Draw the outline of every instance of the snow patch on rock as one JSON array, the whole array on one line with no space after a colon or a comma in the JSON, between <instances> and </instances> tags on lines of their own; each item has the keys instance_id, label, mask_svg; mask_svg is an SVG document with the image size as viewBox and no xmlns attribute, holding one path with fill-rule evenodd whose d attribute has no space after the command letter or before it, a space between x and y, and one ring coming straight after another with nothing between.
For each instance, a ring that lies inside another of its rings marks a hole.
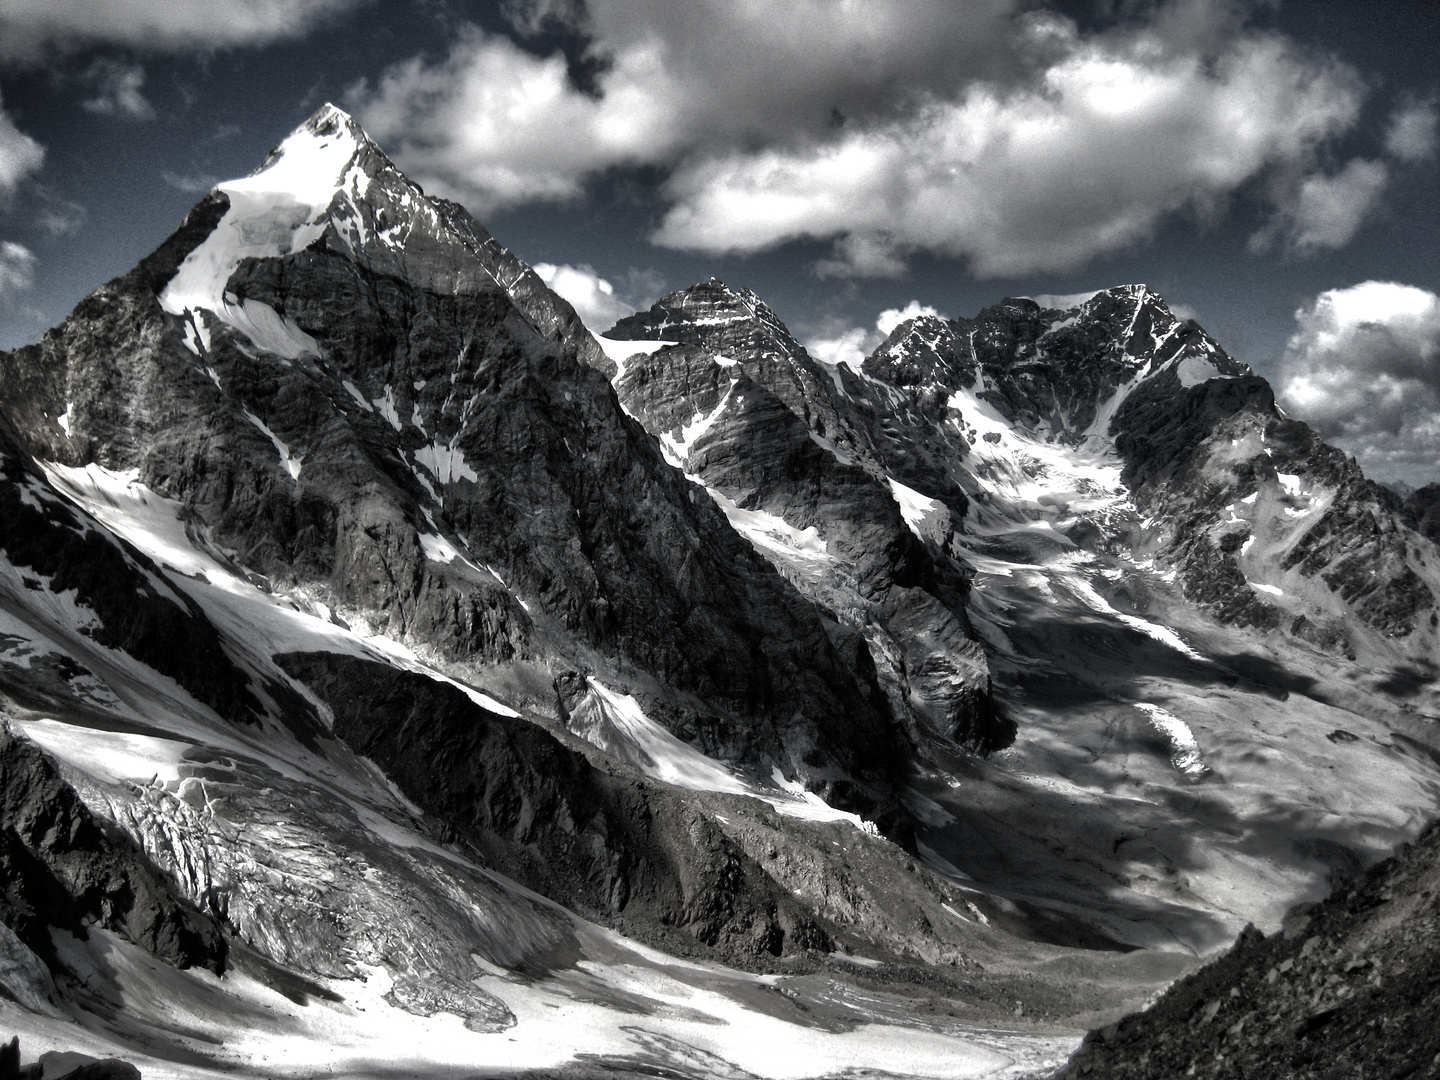
<instances>
[{"instance_id":1,"label":"snow patch on rock","mask_svg":"<svg viewBox=\"0 0 1440 1080\"><path fill-rule=\"evenodd\" d=\"M892 478L887 477L892 494L907 525L916 536L924 539L923 527L933 514L942 507L940 501L925 496Z\"/></svg>"},{"instance_id":2,"label":"snow patch on rock","mask_svg":"<svg viewBox=\"0 0 1440 1080\"><path fill-rule=\"evenodd\" d=\"M478 473L468 465L463 451L455 447L434 441L431 445L419 448L414 453L415 459L432 473L441 484L451 483L463 478L473 482L478 482Z\"/></svg>"},{"instance_id":3,"label":"snow patch on rock","mask_svg":"<svg viewBox=\"0 0 1440 1080\"><path fill-rule=\"evenodd\" d=\"M1189 726L1177 717L1160 707L1149 703L1133 702L1134 707L1147 715L1153 727L1169 741L1171 748L1171 763L1178 771L1196 778L1208 771L1201 754L1198 742Z\"/></svg>"},{"instance_id":4,"label":"snow patch on rock","mask_svg":"<svg viewBox=\"0 0 1440 1080\"><path fill-rule=\"evenodd\" d=\"M278 451L282 464L294 480L298 481L301 473L304 455L292 455L289 445L278 437L263 421L248 409L243 409L246 418L267 436Z\"/></svg>"},{"instance_id":5,"label":"snow patch on rock","mask_svg":"<svg viewBox=\"0 0 1440 1080\"><path fill-rule=\"evenodd\" d=\"M571 712L570 729L603 750L638 767L645 774L663 782L692 790L750 794L748 787L725 767L683 741L646 715L634 697L611 690L593 678L587 678L586 682L590 692L586 700Z\"/></svg>"},{"instance_id":6,"label":"snow patch on rock","mask_svg":"<svg viewBox=\"0 0 1440 1080\"><path fill-rule=\"evenodd\" d=\"M815 526L810 526L803 530L796 529L778 516L764 511L744 509L716 489L706 488L709 494L726 515L732 527L749 541L756 550L773 562L778 560L794 568L804 567L813 573L817 564L831 563L835 561Z\"/></svg>"},{"instance_id":7,"label":"snow patch on rock","mask_svg":"<svg viewBox=\"0 0 1440 1080\"><path fill-rule=\"evenodd\" d=\"M649 355L663 348L681 343L667 340L618 340L595 334L594 339L599 345L607 358L615 364L616 370L611 381L616 384L624 374L626 362L635 355Z\"/></svg>"}]
</instances>

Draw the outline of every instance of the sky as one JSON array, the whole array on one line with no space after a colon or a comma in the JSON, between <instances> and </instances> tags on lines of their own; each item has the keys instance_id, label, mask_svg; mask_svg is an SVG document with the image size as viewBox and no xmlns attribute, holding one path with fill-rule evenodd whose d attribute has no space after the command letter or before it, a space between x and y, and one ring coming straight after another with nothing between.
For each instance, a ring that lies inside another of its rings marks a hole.
<instances>
[{"instance_id":1,"label":"sky","mask_svg":"<svg viewBox=\"0 0 1440 1080\"><path fill-rule=\"evenodd\" d=\"M250 173L285 135L327 100L351 112L412 180L466 205L501 242L539 270L597 331L665 293L713 276L754 289L816 354L858 362L905 311L967 317L1007 296L1063 295L1143 281L1275 385L1283 406L1358 458L1368 475L1401 488L1440 480L1440 216L1437 210L1440 5L1431 0L965 0L227 0L0 0L0 349L36 340L86 294L155 248L213 183Z\"/></svg>"}]
</instances>

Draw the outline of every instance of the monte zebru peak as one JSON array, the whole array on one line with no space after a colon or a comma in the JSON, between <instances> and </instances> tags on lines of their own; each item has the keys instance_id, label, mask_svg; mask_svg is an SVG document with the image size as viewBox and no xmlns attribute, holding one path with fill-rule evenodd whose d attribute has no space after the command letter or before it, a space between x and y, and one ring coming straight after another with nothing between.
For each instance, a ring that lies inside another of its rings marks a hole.
<instances>
[{"instance_id":1,"label":"monte zebru peak","mask_svg":"<svg viewBox=\"0 0 1440 1080\"><path fill-rule=\"evenodd\" d=\"M971 319L903 322L859 368L817 362L755 293L712 280L672 294L599 336L459 205L423 195L342 111L326 106L246 178L218 185L138 268L100 288L39 343L0 356L4 517L1 765L29 779L5 808L15 890L0 901L0 944L23 959L2 985L41 1039L59 1017L80 1018L103 1048L231 1067L259 1062L277 1037L294 1069L341 1060L559 1069L581 1052L610 1068L812 1076L905 1052L997 1069L1060 1063L1076 1040L1057 1025L1133 1007L1203 954L1376 860L1434 815L1440 783L1433 716L1440 554L1410 507L1276 406L1268 385L1142 285L1068 298L1009 299ZM125 867L155 904L95 901L97 867ZM88 846L79 860L34 824L58 798ZM975 1044L962 1024L1043 1023L1029 1042ZM74 911L51 930L28 914L53 878ZM803 1068L759 1051L806 1031ZM279 1035L260 1007L268 993L294 1014ZM545 1026L560 1003L580 1016L559 1035ZM669 961L636 943L730 968Z\"/></svg>"}]
</instances>

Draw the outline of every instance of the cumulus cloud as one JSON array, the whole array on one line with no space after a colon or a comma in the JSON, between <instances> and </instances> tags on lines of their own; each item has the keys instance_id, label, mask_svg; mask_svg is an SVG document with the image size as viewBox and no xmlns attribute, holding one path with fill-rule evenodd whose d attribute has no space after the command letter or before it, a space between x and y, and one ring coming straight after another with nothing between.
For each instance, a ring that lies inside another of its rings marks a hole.
<instances>
[{"instance_id":1,"label":"cumulus cloud","mask_svg":"<svg viewBox=\"0 0 1440 1080\"><path fill-rule=\"evenodd\" d=\"M967 258L980 277L1077 268L1096 256L1148 238L1165 216L1187 209L1207 211L1271 165L1308 158L1318 144L1352 123L1360 99L1350 74L1337 68L1317 69L1277 38L1244 38L1212 66L1197 55L1115 55L1106 47L1066 35L1071 51L1047 69L1038 86L1006 91L975 83L955 101L929 101L902 123L872 127L803 149L739 152L682 166L669 183L675 201L656 237L663 244L721 252L755 250L795 236L859 238L898 257L922 249Z\"/></svg>"},{"instance_id":2,"label":"cumulus cloud","mask_svg":"<svg viewBox=\"0 0 1440 1080\"><path fill-rule=\"evenodd\" d=\"M51 237L58 238L78 232L84 225L88 212L83 204L67 199L46 187L37 184L35 189L36 205L34 212L34 222Z\"/></svg>"},{"instance_id":3,"label":"cumulus cloud","mask_svg":"<svg viewBox=\"0 0 1440 1080\"><path fill-rule=\"evenodd\" d=\"M1296 312L1297 330L1290 339L1280 368L1280 398L1288 411L1316 427L1323 436L1355 455L1368 475L1386 481L1400 481L1416 487L1440 478L1440 296L1421 288L1389 282L1368 281L1349 288L1329 290Z\"/></svg>"},{"instance_id":4,"label":"cumulus cloud","mask_svg":"<svg viewBox=\"0 0 1440 1080\"><path fill-rule=\"evenodd\" d=\"M36 141L19 130L0 104L0 202L8 201L20 183L26 176L40 168L44 157L44 150Z\"/></svg>"},{"instance_id":5,"label":"cumulus cloud","mask_svg":"<svg viewBox=\"0 0 1440 1080\"><path fill-rule=\"evenodd\" d=\"M1386 138L1386 153L1402 162L1415 162L1425 160L1433 156L1437 145L1437 114L1434 102L1411 103L1396 111L1392 118Z\"/></svg>"},{"instance_id":6,"label":"cumulus cloud","mask_svg":"<svg viewBox=\"0 0 1440 1080\"><path fill-rule=\"evenodd\" d=\"M583 264L578 266L537 263L533 268L551 289L572 305L587 328L596 333L606 331L619 320L650 304L660 286L651 272L632 271L628 278L632 286L638 285L645 294L635 297L633 288L625 290L626 295L621 295L609 281L601 277L591 266Z\"/></svg>"},{"instance_id":7,"label":"cumulus cloud","mask_svg":"<svg viewBox=\"0 0 1440 1080\"><path fill-rule=\"evenodd\" d=\"M878 315L873 328L855 327L843 330L831 337L814 337L803 342L806 349L815 359L830 365L845 363L858 373L864 359L878 347L898 325L911 319L923 316L941 316L936 308L913 299L903 308L892 308L884 310Z\"/></svg>"},{"instance_id":8,"label":"cumulus cloud","mask_svg":"<svg viewBox=\"0 0 1440 1080\"><path fill-rule=\"evenodd\" d=\"M1375 209L1389 179L1389 170L1383 162L1356 158L1333 176L1316 175L1305 178L1295 185L1293 194L1281 201L1281 206L1270 225L1255 234L1250 241L1251 250L1266 250L1281 236L1292 252L1303 255L1348 244L1365 220Z\"/></svg>"},{"instance_id":9,"label":"cumulus cloud","mask_svg":"<svg viewBox=\"0 0 1440 1080\"><path fill-rule=\"evenodd\" d=\"M881 312L876 321L876 330L883 336L887 336L903 322L923 316L937 317L941 314L933 306L923 305L917 300L912 300L902 309L887 309Z\"/></svg>"},{"instance_id":10,"label":"cumulus cloud","mask_svg":"<svg viewBox=\"0 0 1440 1080\"><path fill-rule=\"evenodd\" d=\"M34 271L37 260L33 253L22 244L4 240L0 245L0 300L8 300L14 293L28 289L33 283Z\"/></svg>"},{"instance_id":11,"label":"cumulus cloud","mask_svg":"<svg viewBox=\"0 0 1440 1080\"><path fill-rule=\"evenodd\" d=\"M1379 205L1393 173L1386 161L1354 158L1335 173L1315 172L1308 175L1285 169L1270 184L1276 211L1269 223L1250 238L1251 251L1265 251L1279 242L1291 253L1302 256L1347 245ZM1393 111L1384 140L1385 156L1393 163L1409 165L1432 157L1436 149L1437 119L1434 102L1410 102Z\"/></svg>"},{"instance_id":12,"label":"cumulus cloud","mask_svg":"<svg viewBox=\"0 0 1440 1080\"><path fill-rule=\"evenodd\" d=\"M574 56L537 56L504 37L469 29L443 61L411 60L355 91L351 103L364 123L416 179L485 213L522 202L577 198L591 178L614 167L659 166L668 177L660 196L669 204L652 239L661 245L715 253L751 253L803 237L834 242L834 253L815 267L822 276L899 276L915 251L965 258L983 276L1066 270L1145 240L1170 216L1185 213L1213 219L1239 191L1268 191L1280 215L1272 235L1288 235L1298 251L1344 243L1361 224L1386 180L1384 164L1356 161L1332 177L1316 171L1323 152L1358 120L1364 85L1352 69L1239 22L1235 5L1207 0L1172 0L1147 19L1094 34L1014 0L968 3L875 0L867 5L804 0L781 6L713 0L676 4L662 0L533 0L512 6L523 30L563 24L588 45L585 88L572 75ZM1424 124L1409 114L1391 124L1395 146L1418 147Z\"/></svg>"},{"instance_id":13,"label":"cumulus cloud","mask_svg":"<svg viewBox=\"0 0 1440 1080\"><path fill-rule=\"evenodd\" d=\"M863 327L854 327L828 338L813 338L802 342L808 353L815 359L832 367L843 362L858 372L865 357L872 351L879 340L874 332Z\"/></svg>"},{"instance_id":14,"label":"cumulus cloud","mask_svg":"<svg viewBox=\"0 0 1440 1080\"><path fill-rule=\"evenodd\" d=\"M206 49L263 43L304 33L323 17L354 7L359 0L163 0L43 0L0 0L0 57L15 60L41 60L53 48L67 49L102 43L122 44L139 50Z\"/></svg>"},{"instance_id":15,"label":"cumulus cloud","mask_svg":"<svg viewBox=\"0 0 1440 1080\"><path fill-rule=\"evenodd\" d=\"M109 59L98 59L80 78L94 89L94 96L82 102L82 107L87 111L102 115L114 115L133 120L149 120L155 117L154 108L141 92L146 76L142 65L125 64Z\"/></svg>"}]
</instances>

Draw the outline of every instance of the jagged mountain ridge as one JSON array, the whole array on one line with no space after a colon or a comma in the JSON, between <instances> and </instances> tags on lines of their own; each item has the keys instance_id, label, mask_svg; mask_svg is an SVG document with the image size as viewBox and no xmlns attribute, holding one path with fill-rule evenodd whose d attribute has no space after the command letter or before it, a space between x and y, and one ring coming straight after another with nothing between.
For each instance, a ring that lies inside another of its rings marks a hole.
<instances>
[{"instance_id":1,"label":"jagged mountain ridge","mask_svg":"<svg viewBox=\"0 0 1440 1080\"><path fill-rule=\"evenodd\" d=\"M252 681L249 718L228 721L118 647L95 641L98 619L83 592L54 593L40 574L5 589L4 709L29 760L49 756L81 802L225 931L235 986L197 982L135 957L124 920L116 933L48 931L58 946L53 974L21 948L4 974L6 994L31 1008L18 1014L0 1000L0 1014L33 1045L77 1047L76 1019L90 1029L79 1048L140 1060L148 1075L200 1075L253 1065L281 1036L296 1070L401 1051L452 1064L472 1053L496 1054L508 1032L579 996L604 1024L588 1036L573 1029L528 1044L527 1063L581 1039L627 1061L626 1034L609 1037L617 1011L652 1028L672 1014L576 961L661 973L677 971L582 922L496 873L502 867L586 908L586 890L619 890L620 926L679 953L797 959L784 1024L820 1007L843 1029L876 1021L877 989L891 1019L905 1016L909 1000L877 985L859 1009L830 998L832 981L864 966L837 958L810 984L803 973L830 948L922 960L963 991L978 1015L1008 1011L1019 993L1041 1013L1075 1009L1073 961L1064 986L1035 987L1025 968L1065 959L1070 950L1033 946L971 920L1006 920L1004 910L920 874L901 849L844 824L790 820L745 794L705 797L650 782L559 729L497 712L498 703L439 681L436 671L404 672L405 658L233 580L222 587L243 599L231 609L215 601L219 564L182 563L178 507L134 486L106 492L108 511L133 498L176 524L163 567L135 551L113 573L117 591L158 592L179 611L188 596L214 616L230 651L309 643L313 651L276 656L297 684ZM80 533L123 553L127 545L39 478L20 477L29 499L57 509L41 532L53 544ZM1085 1003L1134 999L1133 978L1115 979L1108 962L1082 978ZM757 987L707 966L690 975L705 991L744 1000ZM927 1053L971 1053L952 1030ZM455 1046L447 1017L487 1042ZM530 877L526 860L543 863L558 843L572 852ZM1062 1042L1041 1040L1024 1052L1052 1062ZM304 1020L276 1034L274 1008ZM537 978L550 987L535 1004L526 988ZM663 1058L685 1068L684 1043ZM693 1040L694 1023L682 1009L680 1032ZM18 844L44 856L28 831ZM648 839L645 851L613 833ZM1154 964L1135 973L1153 987ZM403 724L396 702L415 702ZM853 1041L833 1049L853 1061Z\"/></svg>"},{"instance_id":2,"label":"jagged mountain ridge","mask_svg":"<svg viewBox=\"0 0 1440 1080\"><path fill-rule=\"evenodd\" d=\"M1426 539L1409 529L1397 502L1275 405L1267 384L1143 285L1099 291L1061 312L1013 298L962 321L923 316L898 326L860 367L818 365L753 294L713 280L673 294L607 332L619 396L760 550L830 617L866 636L897 713L938 713L923 647L954 657L940 621L895 617L897 516L937 581L951 580L951 624L984 644L973 650L1019 740L987 762L955 760L944 736L967 735L952 723L911 723L924 764L912 792L938 809L916 827L930 866L981 880L1013 900L1083 906L1121 938L1160 946L1166 937L1130 936L1147 922L1203 951L1241 929L1232 893L1250 918L1276 921L1286 905L1263 897L1312 895L1330 872L1353 872L1420 827L1435 805L1433 627L1435 556ZM1330 777L1336 739L1352 737L1360 718L1366 751L1341 783ZM1095 901L1103 881L1119 878L1144 913ZM1278 754L1293 759L1284 780L1264 765ZM1206 784L1206 794L1178 798L1177 785ZM1055 787L1096 811L1076 815ZM978 782L956 788L948 778L973 774ZM1393 786L1387 757L1407 779Z\"/></svg>"},{"instance_id":3,"label":"jagged mountain ridge","mask_svg":"<svg viewBox=\"0 0 1440 1080\"><path fill-rule=\"evenodd\" d=\"M623 1064L642 1052L684 1064L696 1043L721 1056L743 1053L710 1028L767 984L755 977L663 962L526 887L553 892L580 912L675 953L777 970L797 1004L764 1007L792 1036L816 1007L829 1018L805 1052L853 1062L856 1029L874 1062L917 1037L896 1027L911 999L883 989L894 978L934 987L967 1016L1009 1015L1017 993L1052 1016L1131 1000L1178 969L1176 963L1076 957L1066 941L1109 943L1080 920L1021 911L925 873L901 847L875 837L875 821L904 841L911 825L898 797L909 749L856 637L816 615L622 412L587 339L566 342L565 304L548 293L515 300L469 243L435 243L458 210L421 202L341 113L323 109L251 178L222 186L137 270L101 288L38 345L5 355L3 422L16 448L0 494L17 511L3 566L3 709L15 733L40 747L79 799L223 930L233 964L223 983L204 983L147 954L123 921L76 936L58 926L52 981L62 1014L87 1026L86 1046L201 1071L254 1064L278 1036L295 1068L407 1051L452 1066L483 1045L486 1058L559 1068L581 1045ZM1041 1036L994 1057L937 1018L925 1054L1053 1060L1067 1037ZM503 1031L579 998L588 1025L507 1049ZM56 1046L76 1037L0 1002L6 1020ZM425 702L402 734L366 708L408 700ZM39 961L21 967L12 998L49 1000ZM878 993L854 1002L830 988L879 967ZM645 639L627 620L657 617L683 616L681 631ZM672 1032L638 1049L617 1011ZM402 241L380 209L408 206L419 231ZM1069 973L1036 987L1026 968L1059 960ZM605 965L648 972L649 998ZM368 687L360 709L335 688L343 681ZM720 997L678 1009L695 984ZM426 746L447 757L451 773L427 767ZM628 575L645 589L596 595ZM278 1034L271 1010L298 1007ZM436 247L463 264L436 271ZM288 176L285 160L326 164Z\"/></svg>"},{"instance_id":4,"label":"jagged mountain ridge","mask_svg":"<svg viewBox=\"0 0 1440 1080\"><path fill-rule=\"evenodd\" d=\"M1123 482L1150 523L1131 543L1177 564L1222 563L1225 595L1187 574L1186 591L1230 620L1280 626L1282 609L1291 609L1290 631L1306 636L1306 624L1348 606L1365 623L1396 639L1418 631L1437 601L1430 576L1406 551L1399 503L1304 425L1278 411L1270 387L1233 359L1192 321L1180 321L1144 286L1102 291L1070 311L1052 314L1027 301L1009 302L966 321L939 326L899 327L865 366L878 377L886 360L932 368L928 394L955 393L974 377L977 396L1030 437L1084 446L1089 439L1111 438L1123 464ZM1309 579L1321 574L1339 605L1314 596L1307 616L1298 606L1278 604L1263 583L1292 570ZM1353 564L1359 558L1383 563L1373 582L1355 583ZM1244 595L1242 564L1253 566L1263 586ZM1263 532L1266 543L1248 560L1234 549ZM1246 509L1263 486L1280 492L1255 510ZM1220 531L1213 554L1195 534ZM971 345L972 364L958 360L962 337ZM1176 523L1168 534L1152 528L1156 520ZM1220 529L1236 523L1237 511L1246 516L1241 529Z\"/></svg>"},{"instance_id":5,"label":"jagged mountain ridge","mask_svg":"<svg viewBox=\"0 0 1440 1080\"><path fill-rule=\"evenodd\" d=\"M44 461L138 471L142 484L185 503L212 541L249 569L304 593L341 617L433 651L459 665L502 667L509 699L554 713L553 667L604 670L612 687L638 691L664 721L710 754L826 787L831 797L898 826L891 787L905 754L812 615L663 464L646 437L627 422L592 365L599 351L566 306L456 206L426 200L346 116L322 109L251 178L218 188L139 271L108 286L42 343L7 359L8 413L28 451Z\"/></svg>"},{"instance_id":6,"label":"jagged mountain ridge","mask_svg":"<svg viewBox=\"0 0 1440 1080\"><path fill-rule=\"evenodd\" d=\"M941 560L907 524L888 477L882 446L857 420L837 381L809 356L759 298L712 281L662 299L649 312L620 322L609 335L628 334L663 341L669 334L691 346L627 359L614 382L624 404L660 437L672 461L720 497L732 525L749 535L786 575L842 625L862 636L881 669L893 709L907 718L912 738L937 737L984 749L1003 745L1014 732L995 716L984 658L966 617L967 577L956 565ZM780 541L766 541L767 527ZM820 545L805 543L809 531Z\"/></svg>"}]
</instances>

